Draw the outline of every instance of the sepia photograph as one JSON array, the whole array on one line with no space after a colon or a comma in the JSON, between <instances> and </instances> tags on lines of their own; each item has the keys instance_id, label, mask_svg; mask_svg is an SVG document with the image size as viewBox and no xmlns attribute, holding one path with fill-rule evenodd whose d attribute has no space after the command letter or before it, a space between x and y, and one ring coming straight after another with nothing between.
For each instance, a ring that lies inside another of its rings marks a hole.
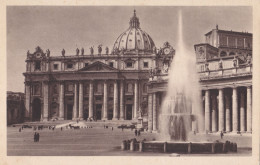
<instances>
[{"instance_id":1,"label":"sepia photograph","mask_svg":"<svg viewBox=\"0 0 260 165\"><path fill-rule=\"evenodd\" d=\"M6 11L6 123L2 123L6 128L6 157L23 156L91 156L166 157L221 157L225 158L251 157L253 149L253 108L253 58L253 6L247 6L125 6L47 6L41 5L33 6L25 5L21 6L8 5Z\"/></svg>"}]
</instances>

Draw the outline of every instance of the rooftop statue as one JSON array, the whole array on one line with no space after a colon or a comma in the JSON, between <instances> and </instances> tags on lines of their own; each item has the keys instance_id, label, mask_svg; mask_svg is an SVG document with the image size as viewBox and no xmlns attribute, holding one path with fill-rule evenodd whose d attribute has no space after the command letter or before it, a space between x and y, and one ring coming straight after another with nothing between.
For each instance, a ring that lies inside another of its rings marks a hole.
<instances>
[{"instance_id":1,"label":"rooftop statue","mask_svg":"<svg viewBox=\"0 0 260 165\"><path fill-rule=\"evenodd\" d=\"M30 53L28 49L27 54L27 58L31 57L30 56Z\"/></svg>"},{"instance_id":2,"label":"rooftop statue","mask_svg":"<svg viewBox=\"0 0 260 165\"><path fill-rule=\"evenodd\" d=\"M205 70L208 71L209 71L209 64L207 63L205 63Z\"/></svg>"},{"instance_id":3,"label":"rooftop statue","mask_svg":"<svg viewBox=\"0 0 260 165\"><path fill-rule=\"evenodd\" d=\"M237 57L234 57L233 62L233 67L237 67L238 66L238 62Z\"/></svg>"},{"instance_id":4,"label":"rooftop statue","mask_svg":"<svg viewBox=\"0 0 260 165\"><path fill-rule=\"evenodd\" d=\"M65 50L63 49L61 53L62 53L62 56L65 56Z\"/></svg>"},{"instance_id":5,"label":"rooftop statue","mask_svg":"<svg viewBox=\"0 0 260 165\"><path fill-rule=\"evenodd\" d=\"M219 69L223 69L223 63L222 58L219 62Z\"/></svg>"},{"instance_id":6,"label":"rooftop statue","mask_svg":"<svg viewBox=\"0 0 260 165\"><path fill-rule=\"evenodd\" d=\"M50 50L48 48L46 51L47 57L50 57Z\"/></svg>"},{"instance_id":7,"label":"rooftop statue","mask_svg":"<svg viewBox=\"0 0 260 165\"><path fill-rule=\"evenodd\" d=\"M99 45L98 48L98 54L100 55L102 52L102 45Z\"/></svg>"},{"instance_id":8,"label":"rooftop statue","mask_svg":"<svg viewBox=\"0 0 260 165\"><path fill-rule=\"evenodd\" d=\"M106 50L106 55L110 54L109 53L109 48L107 46L105 50Z\"/></svg>"},{"instance_id":9,"label":"rooftop statue","mask_svg":"<svg viewBox=\"0 0 260 165\"><path fill-rule=\"evenodd\" d=\"M79 54L79 49L77 47L76 52L77 57Z\"/></svg>"},{"instance_id":10,"label":"rooftop statue","mask_svg":"<svg viewBox=\"0 0 260 165\"><path fill-rule=\"evenodd\" d=\"M84 55L84 48L82 48L81 51L81 55Z\"/></svg>"},{"instance_id":11,"label":"rooftop statue","mask_svg":"<svg viewBox=\"0 0 260 165\"><path fill-rule=\"evenodd\" d=\"M91 48L90 46L90 52L92 56L94 52L94 46L92 46Z\"/></svg>"}]
</instances>

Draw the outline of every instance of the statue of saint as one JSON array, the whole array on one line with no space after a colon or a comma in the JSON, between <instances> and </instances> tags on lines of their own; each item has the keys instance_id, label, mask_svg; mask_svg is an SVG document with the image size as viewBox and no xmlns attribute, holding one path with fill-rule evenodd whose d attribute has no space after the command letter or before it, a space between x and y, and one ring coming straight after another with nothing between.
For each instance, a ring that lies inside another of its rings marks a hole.
<instances>
[{"instance_id":1,"label":"statue of saint","mask_svg":"<svg viewBox=\"0 0 260 165\"><path fill-rule=\"evenodd\" d=\"M219 62L219 69L223 69L223 63L222 58Z\"/></svg>"},{"instance_id":2,"label":"statue of saint","mask_svg":"<svg viewBox=\"0 0 260 165\"><path fill-rule=\"evenodd\" d=\"M99 45L98 48L98 54L100 55L102 52L102 45Z\"/></svg>"},{"instance_id":3,"label":"statue of saint","mask_svg":"<svg viewBox=\"0 0 260 165\"><path fill-rule=\"evenodd\" d=\"M251 60L252 60L250 55L248 53L246 60L247 64L251 64Z\"/></svg>"},{"instance_id":4,"label":"statue of saint","mask_svg":"<svg viewBox=\"0 0 260 165\"><path fill-rule=\"evenodd\" d=\"M62 56L65 56L65 50L63 49L61 53L62 53Z\"/></svg>"},{"instance_id":5,"label":"statue of saint","mask_svg":"<svg viewBox=\"0 0 260 165\"><path fill-rule=\"evenodd\" d=\"M28 49L27 54L27 58L31 57L30 56L30 53Z\"/></svg>"},{"instance_id":6,"label":"statue of saint","mask_svg":"<svg viewBox=\"0 0 260 165\"><path fill-rule=\"evenodd\" d=\"M234 57L233 62L233 67L237 67L237 59L238 58Z\"/></svg>"},{"instance_id":7,"label":"statue of saint","mask_svg":"<svg viewBox=\"0 0 260 165\"><path fill-rule=\"evenodd\" d=\"M110 54L109 53L109 48L107 46L105 50L106 50L106 55Z\"/></svg>"},{"instance_id":8,"label":"statue of saint","mask_svg":"<svg viewBox=\"0 0 260 165\"><path fill-rule=\"evenodd\" d=\"M209 66L208 68L209 64L207 62L205 65L205 70L208 71L209 71Z\"/></svg>"},{"instance_id":9,"label":"statue of saint","mask_svg":"<svg viewBox=\"0 0 260 165\"><path fill-rule=\"evenodd\" d=\"M79 49L77 47L76 52L77 57L79 54Z\"/></svg>"},{"instance_id":10,"label":"statue of saint","mask_svg":"<svg viewBox=\"0 0 260 165\"><path fill-rule=\"evenodd\" d=\"M155 46L153 48L153 53L156 54L157 54L157 50Z\"/></svg>"},{"instance_id":11,"label":"statue of saint","mask_svg":"<svg viewBox=\"0 0 260 165\"><path fill-rule=\"evenodd\" d=\"M90 46L90 51L91 55L93 55L94 51L93 45L91 48Z\"/></svg>"},{"instance_id":12,"label":"statue of saint","mask_svg":"<svg viewBox=\"0 0 260 165\"><path fill-rule=\"evenodd\" d=\"M47 57L50 57L50 50L48 48L46 51Z\"/></svg>"},{"instance_id":13,"label":"statue of saint","mask_svg":"<svg viewBox=\"0 0 260 165\"><path fill-rule=\"evenodd\" d=\"M84 48L82 48L81 51L81 55L84 55Z\"/></svg>"}]
</instances>

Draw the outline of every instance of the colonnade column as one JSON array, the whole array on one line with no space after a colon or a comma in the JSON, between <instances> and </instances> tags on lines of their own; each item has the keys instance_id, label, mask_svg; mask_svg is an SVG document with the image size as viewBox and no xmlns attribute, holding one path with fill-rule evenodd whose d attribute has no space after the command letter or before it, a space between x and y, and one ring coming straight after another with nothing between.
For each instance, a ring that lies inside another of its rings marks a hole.
<instances>
[{"instance_id":1,"label":"colonnade column","mask_svg":"<svg viewBox=\"0 0 260 165\"><path fill-rule=\"evenodd\" d=\"M124 120L125 113L124 112L124 82L125 81L121 80L120 85L120 120Z\"/></svg>"},{"instance_id":2,"label":"colonnade column","mask_svg":"<svg viewBox=\"0 0 260 165\"><path fill-rule=\"evenodd\" d=\"M248 88L247 86L247 132L252 132L252 89L250 85Z\"/></svg>"},{"instance_id":3,"label":"colonnade column","mask_svg":"<svg viewBox=\"0 0 260 165\"><path fill-rule=\"evenodd\" d=\"M153 131L157 131L157 111L156 113L157 109L157 104L156 93L153 93L153 109L152 107L153 111L152 114L153 112Z\"/></svg>"},{"instance_id":4,"label":"colonnade column","mask_svg":"<svg viewBox=\"0 0 260 165\"><path fill-rule=\"evenodd\" d=\"M243 92L241 92L240 95L240 130L241 132L245 132L246 130L246 123L245 119L246 121L245 114L245 97Z\"/></svg>"},{"instance_id":5,"label":"colonnade column","mask_svg":"<svg viewBox=\"0 0 260 165\"><path fill-rule=\"evenodd\" d=\"M104 91L103 106L103 119L101 120L107 120L108 118L108 113L107 110L108 112L107 105L107 95L108 97L107 90L107 82L105 79L104 84Z\"/></svg>"},{"instance_id":6,"label":"colonnade column","mask_svg":"<svg viewBox=\"0 0 260 165\"><path fill-rule=\"evenodd\" d=\"M226 132L231 132L231 109L230 100L230 96L229 95L225 95L226 110Z\"/></svg>"},{"instance_id":7,"label":"colonnade column","mask_svg":"<svg viewBox=\"0 0 260 165\"><path fill-rule=\"evenodd\" d=\"M44 91L43 96L44 94L43 99L43 119L41 120L45 121L48 121L49 113L49 82L43 82L43 93Z\"/></svg>"},{"instance_id":8,"label":"colonnade column","mask_svg":"<svg viewBox=\"0 0 260 165\"><path fill-rule=\"evenodd\" d=\"M224 99L223 95L224 95L223 93L224 89L219 89L219 107L218 105L219 111L219 127L218 131L224 131L224 115L225 117L224 112Z\"/></svg>"},{"instance_id":9,"label":"colonnade column","mask_svg":"<svg viewBox=\"0 0 260 165\"><path fill-rule=\"evenodd\" d=\"M207 90L205 92L205 129L206 133L207 131L211 131L210 112L210 92L211 91Z\"/></svg>"},{"instance_id":10,"label":"colonnade column","mask_svg":"<svg viewBox=\"0 0 260 165\"><path fill-rule=\"evenodd\" d=\"M153 98L152 94L149 94L148 97L148 132L152 132L153 124Z\"/></svg>"},{"instance_id":11,"label":"colonnade column","mask_svg":"<svg viewBox=\"0 0 260 165\"><path fill-rule=\"evenodd\" d=\"M79 115L78 117L81 121L83 118L83 82L80 82L79 85Z\"/></svg>"},{"instance_id":12,"label":"colonnade column","mask_svg":"<svg viewBox=\"0 0 260 165\"><path fill-rule=\"evenodd\" d=\"M233 89L232 104L232 115L233 127L232 132L235 132L235 134L238 130L238 104L237 100L238 102L237 97L237 89L235 86Z\"/></svg>"},{"instance_id":13,"label":"colonnade column","mask_svg":"<svg viewBox=\"0 0 260 165\"><path fill-rule=\"evenodd\" d=\"M78 85L76 82L74 85L74 99L73 114L73 120L76 120L78 117L78 112L77 114L78 108Z\"/></svg>"},{"instance_id":14,"label":"colonnade column","mask_svg":"<svg viewBox=\"0 0 260 165\"><path fill-rule=\"evenodd\" d=\"M87 118L93 118L93 81L90 81L89 88L89 117Z\"/></svg>"},{"instance_id":15,"label":"colonnade column","mask_svg":"<svg viewBox=\"0 0 260 165\"><path fill-rule=\"evenodd\" d=\"M113 120L118 120L118 88L117 81L115 81L114 84L114 107L113 116Z\"/></svg>"},{"instance_id":16,"label":"colonnade column","mask_svg":"<svg viewBox=\"0 0 260 165\"><path fill-rule=\"evenodd\" d=\"M30 95L31 97L30 83L29 85L26 81L25 86L25 116L26 120L28 120L29 121L31 117L30 114Z\"/></svg>"},{"instance_id":17,"label":"colonnade column","mask_svg":"<svg viewBox=\"0 0 260 165\"><path fill-rule=\"evenodd\" d=\"M215 93L213 93L212 96L212 132L217 132L217 125L218 127L217 122L218 124L217 117L217 98Z\"/></svg>"},{"instance_id":18,"label":"colonnade column","mask_svg":"<svg viewBox=\"0 0 260 165\"><path fill-rule=\"evenodd\" d=\"M136 80L135 83L134 98L134 119L137 119L137 113L139 109L139 98L138 95L139 97L138 93L139 89L138 91L138 80Z\"/></svg>"},{"instance_id":19,"label":"colonnade column","mask_svg":"<svg viewBox=\"0 0 260 165\"><path fill-rule=\"evenodd\" d=\"M59 102L59 120L64 120L64 83L62 82L60 83L60 87Z\"/></svg>"}]
</instances>

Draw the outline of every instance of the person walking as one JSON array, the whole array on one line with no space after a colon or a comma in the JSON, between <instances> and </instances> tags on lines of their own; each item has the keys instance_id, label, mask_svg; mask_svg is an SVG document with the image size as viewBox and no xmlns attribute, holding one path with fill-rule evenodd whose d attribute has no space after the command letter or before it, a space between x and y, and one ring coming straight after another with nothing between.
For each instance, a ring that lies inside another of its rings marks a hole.
<instances>
[{"instance_id":1,"label":"person walking","mask_svg":"<svg viewBox=\"0 0 260 165\"><path fill-rule=\"evenodd\" d=\"M39 142L39 141L40 136L38 132L37 134L37 142Z\"/></svg>"},{"instance_id":2,"label":"person walking","mask_svg":"<svg viewBox=\"0 0 260 165\"><path fill-rule=\"evenodd\" d=\"M137 136L137 129L135 129L135 136Z\"/></svg>"},{"instance_id":3,"label":"person walking","mask_svg":"<svg viewBox=\"0 0 260 165\"><path fill-rule=\"evenodd\" d=\"M34 136L34 142L36 142L37 138L37 133L35 131Z\"/></svg>"},{"instance_id":4,"label":"person walking","mask_svg":"<svg viewBox=\"0 0 260 165\"><path fill-rule=\"evenodd\" d=\"M112 126L112 130L113 132L113 128Z\"/></svg>"},{"instance_id":5,"label":"person walking","mask_svg":"<svg viewBox=\"0 0 260 165\"><path fill-rule=\"evenodd\" d=\"M221 138L222 140L224 135L223 133L222 130L220 134Z\"/></svg>"}]
</instances>

